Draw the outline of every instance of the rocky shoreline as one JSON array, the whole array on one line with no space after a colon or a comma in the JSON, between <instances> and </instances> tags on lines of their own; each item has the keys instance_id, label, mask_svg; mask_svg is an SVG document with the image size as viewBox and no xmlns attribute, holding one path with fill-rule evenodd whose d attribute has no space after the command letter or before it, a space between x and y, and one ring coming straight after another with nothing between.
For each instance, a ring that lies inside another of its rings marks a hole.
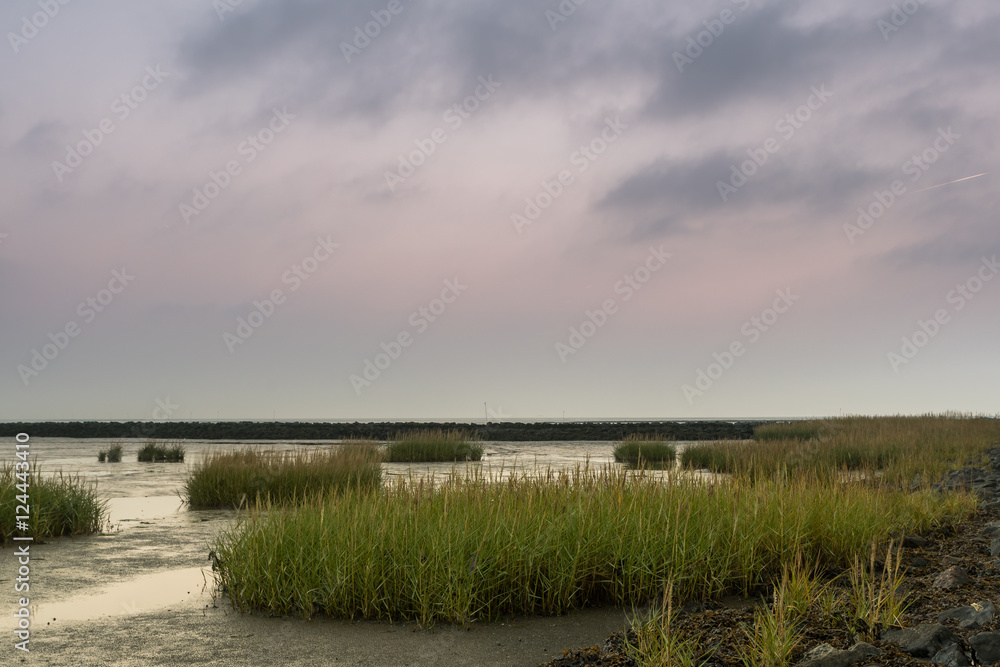
<instances>
[{"instance_id":1,"label":"rocky shoreline","mask_svg":"<svg viewBox=\"0 0 1000 667\"><path fill-rule=\"evenodd\" d=\"M917 665L938 664L950 667L970 667L974 665L1000 665L1000 618L996 607L1000 602L1000 445L995 445L987 454L990 463L980 467L968 462L931 487L941 492L965 488L980 496L979 512L968 520L954 525L939 527L924 535L910 535L903 537L902 568L910 605L903 616L903 628L872 628L877 639L862 642L845 621L841 627L824 625L817 619L806 619L804 637L792 655L791 664L803 667L845 667L849 665ZM686 604L674 623L674 630L685 636L699 637L699 645L707 648L700 658L706 667L741 665L740 650L745 642L744 627L752 627L760 601L733 599ZM633 631L618 632L599 646L565 651L562 657L539 667L636 667L636 663L621 652L625 640ZM831 579L840 573L826 572Z\"/></svg>"}]
</instances>

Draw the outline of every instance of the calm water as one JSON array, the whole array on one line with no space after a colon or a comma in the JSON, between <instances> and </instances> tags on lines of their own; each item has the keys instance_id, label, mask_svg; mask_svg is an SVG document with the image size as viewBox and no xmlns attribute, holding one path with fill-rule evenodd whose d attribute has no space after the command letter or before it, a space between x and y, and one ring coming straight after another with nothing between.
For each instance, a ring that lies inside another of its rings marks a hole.
<instances>
[{"instance_id":1,"label":"calm water","mask_svg":"<svg viewBox=\"0 0 1000 667\"><path fill-rule=\"evenodd\" d=\"M186 451L185 462L181 464L136 462L136 452L146 440L142 439L123 439L124 451L122 463L98 463L97 453L112 443L97 439L40 438L31 440L30 452L43 473L68 472L96 482L103 498L120 499L173 496L177 497L190 470L210 452L250 447L283 451L293 451L333 445L339 441L246 441L188 440L182 443ZM588 462L593 468L613 463L612 453L615 443L594 441L546 442L502 442L484 441L484 459L478 463L383 463L383 469L387 477L427 477L432 475L438 480L476 468L484 472L509 474L513 472L533 474L547 470L570 470ZM0 461L10 460L14 451L13 447L0 455ZM691 443L677 442L678 450Z\"/></svg>"}]
</instances>

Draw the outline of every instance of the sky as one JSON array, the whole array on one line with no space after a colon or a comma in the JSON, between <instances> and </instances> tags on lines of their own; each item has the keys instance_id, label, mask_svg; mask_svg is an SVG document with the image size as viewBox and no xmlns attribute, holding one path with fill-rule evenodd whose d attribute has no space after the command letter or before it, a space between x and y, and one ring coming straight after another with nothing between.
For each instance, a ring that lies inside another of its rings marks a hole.
<instances>
[{"instance_id":1,"label":"sky","mask_svg":"<svg viewBox=\"0 0 1000 667\"><path fill-rule=\"evenodd\" d=\"M0 6L0 284L0 420L101 419L549 419L765 417L958 411L997 415L1000 313L998 194L1000 6L989 2L778 1L378 0L352 2L221 0L123 1L17 0Z\"/></svg>"}]
</instances>

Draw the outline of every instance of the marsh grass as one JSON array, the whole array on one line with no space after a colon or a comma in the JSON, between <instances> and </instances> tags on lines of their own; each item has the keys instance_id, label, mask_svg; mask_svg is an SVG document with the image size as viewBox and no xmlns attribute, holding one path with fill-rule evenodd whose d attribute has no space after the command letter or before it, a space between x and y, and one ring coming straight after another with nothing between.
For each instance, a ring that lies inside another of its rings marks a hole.
<instances>
[{"instance_id":1,"label":"marsh grass","mask_svg":"<svg viewBox=\"0 0 1000 667\"><path fill-rule=\"evenodd\" d=\"M788 589L788 577L787 571L774 591L772 603L764 606L755 615L753 628L743 627L746 641L741 651L741 660L746 667L784 667L790 663L792 653L799 645L803 638L801 619L798 607L790 603Z\"/></svg>"},{"instance_id":2,"label":"marsh grass","mask_svg":"<svg viewBox=\"0 0 1000 667\"><path fill-rule=\"evenodd\" d=\"M140 462L184 462L185 450L180 444L174 443L162 444L155 440L149 440L144 445L137 453L137 460Z\"/></svg>"},{"instance_id":3,"label":"marsh grass","mask_svg":"<svg viewBox=\"0 0 1000 667\"><path fill-rule=\"evenodd\" d=\"M758 446L744 441L712 441L690 444L682 450L680 458L682 467L692 469L702 469L720 473L733 473L737 471L738 463L744 461L751 453L750 448Z\"/></svg>"},{"instance_id":4,"label":"marsh grass","mask_svg":"<svg viewBox=\"0 0 1000 667\"><path fill-rule=\"evenodd\" d=\"M301 449L293 452L253 449L211 453L195 466L185 483L184 498L194 507L237 507L262 501L280 504L304 500L309 496L322 495L348 488L377 488L381 483L381 468L382 454L377 443L369 441L346 441L342 445L320 448Z\"/></svg>"},{"instance_id":5,"label":"marsh grass","mask_svg":"<svg viewBox=\"0 0 1000 667\"><path fill-rule=\"evenodd\" d=\"M826 421L797 421L784 423L764 424L754 427L754 439L758 441L777 440L808 440L820 437L826 427Z\"/></svg>"},{"instance_id":6,"label":"marsh grass","mask_svg":"<svg viewBox=\"0 0 1000 667\"><path fill-rule=\"evenodd\" d=\"M106 450L100 450L98 457L99 462L109 462L116 463L121 462L123 449L123 445L119 443L115 443Z\"/></svg>"},{"instance_id":7,"label":"marsh grass","mask_svg":"<svg viewBox=\"0 0 1000 667\"><path fill-rule=\"evenodd\" d=\"M386 462L430 462L479 461L483 456L483 447L469 434L462 431L448 431L429 429L399 434L386 445Z\"/></svg>"},{"instance_id":8,"label":"marsh grass","mask_svg":"<svg viewBox=\"0 0 1000 667\"><path fill-rule=\"evenodd\" d=\"M923 480L934 480L949 469L963 465L967 460L980 461L985 450L1000 440L1000 419L954 415L931 415L919 417L850 417L816 422L769 425L768 430L758 426L755 441L725 441L693 444L681 453L681 466L741 476L751 479L802 474L839 475L846 470L877 474L884 483L907 484L917 476ZM816 428L818 437L803 440L807 426Z\"/></svg>"},{"instance_id":9,"label":"marsh grass","mask_svg":"<svg viewBox=\"0 0 1000 667\"><path fill-rule=\"evenodd\" d=\"M672 465L676 458L675 449L672 443L658 437L633 434L625 437L613 450L614 461L638 467L648 464Z\"/></svg>"},{"instance_id":10,"label":"marsh grass","mask_svg":"<svg viewBox=\"0 0 1000 667\"><path fill-rule=\"evenodd\" d=\"M294 508L257 503L219 537L214 549L220 563L216 576L235 608L264 610L276 614L326 615L349 618L406 619L428 626L439 621L466 623L513 614L556 614L587 605L626 606L657 598L669 581L679 602L732 593L750 595L778 577L798 557L823 565L846 567L877 538L906 531L915 533L974 511L976 500L966 494L903 493L885 486L843 484L824 476L804 475L783 480L737 478L716 486L669 473L665 479L611 465L598 469L507 477L472 472L436 486L417 480L401 480L380 492L352 487L325 499L314 499Z\"/></svg>"},{"instance_id":11,"label":"marsh grass","mask_svg":"<svg viewBox=\"0 0 1000 667\"><path fill-rule=\"evenodd\" d=\"M902 547L898 545L893 552L893 544L891 540L881 566L877 560L878 546L874 541L871 547L870 557L867 563L857 555L849 572L850 589L848 595L848 607L852 613L849 623L853 626L854 631L868 640L879 639L883 630L889 627L899 627L902 616L909 605L909 596L903 587L903 577L901 569Z\"/></svg>"},{"instance_id":12,"label":"marsh grass","mask_svg":"<svg viewBox=\"0 0 1000 667\"><path fill-rule=\"evenodd\" d=\"M651 667L694 667L705 662L706 656L699 656L698 645L701 637L685 637L675 632L673 626L676 616L673 607L673 586L671 581L664 589L662 603L654 607L646 619L632 619L633 640L625 633L625 654L630 657L638 664Z\"/></svg>"},{"instance_id":13,"label":"marsh grass","mask_svg":"<svg viewBox=\"0 0 1000 667\"><path fill-rule=\"evenodd\" d=\"M0 535L5 546L15 534L27 535L36 538L88 534L100 531L107 525L106 501L98 500L94 484L85 482L78 475L65 475L61 472L54 476L42 476L33 462L26 478L19 477L14 463L2 463L0 467ZM17 496L22 495L26 489L28 497L28 531L17 531L16 516L24 512L18 510L19 501ZM17 488L26 483L27 487Z\"/></svg>"},{"instance_id":14,"label":"marsh grass","mask_svg":"<svg viewBox=\"0 0 1000 667\"><path fill-rule=\"evenodd\" d=\"M874 641L889 627L899 627L902 616L909 604L909 593L905 591L901 563L902 549L891 540L883 551L878 541L872 541L867 559L855 553L850 570L832 578L826 576L818 560L807 566L802 552L782 568L781 578L773 581L770 599L755 612L753 624L742 626L743 642L738 648L740 661L747 667L779 667L790 664L793 655L803 643L807 627L846 627L857 640ZM691 664L694 657L707 648L698 636L671 634L669 621L658 625L653 620L633 628L637 639L629 646L631 655L639 665ZM698 662L704 664L708 656L700 655ZM671 661L671 653L678 657Z\"/></svg>"}]
</instances>

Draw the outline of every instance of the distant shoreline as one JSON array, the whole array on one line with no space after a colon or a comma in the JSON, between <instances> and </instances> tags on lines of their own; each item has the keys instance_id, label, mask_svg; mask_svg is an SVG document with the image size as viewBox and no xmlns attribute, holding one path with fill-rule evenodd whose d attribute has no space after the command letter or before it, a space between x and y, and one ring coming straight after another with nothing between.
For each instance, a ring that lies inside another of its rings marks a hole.
<instances>
[{"instance_id":1,"label":"distant shoreline","mask_svg":"<svg viewBox=\"0 0 1000 667\"><path fill-rule=\"evenodd\" d=\"M0 423L0 437L12 437L23 431L35 438L54 437L92 439L140 438L218 440L337 440L349 438L369 438L383 440L401 432L425 429L464 429L485 440L508 441L564 441L579 440L614 441L630 434L646 434L684 441L752 438L754 426L780 420L699 420L647 421L615 420L611 421L557 422L435 422L413 421L383 422L272 422L132 421L93 421Z\"/></svg>"}]
</instances>

